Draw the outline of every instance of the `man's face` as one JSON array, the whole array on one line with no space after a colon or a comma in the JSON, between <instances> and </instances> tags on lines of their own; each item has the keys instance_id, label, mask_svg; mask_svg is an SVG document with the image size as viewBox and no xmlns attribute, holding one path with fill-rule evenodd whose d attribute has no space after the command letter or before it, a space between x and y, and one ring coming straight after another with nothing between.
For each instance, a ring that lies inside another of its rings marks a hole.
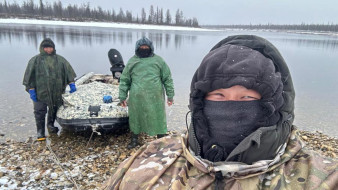
<instances>
[{"instance_id":1,"label":"man's face","mask_svg":"<svg viewBox=\"0 0 338 190\"><path fill-rule=\"evenodd\" d=\"M208 93L205 99L213 101L250 101L257 100L261 99L261 95L256 91L251 89L248 89L243 86L239 85L238 85L225 89L218 89Z\"/></svg>"},{"instance_id":2,"label":"man's face","mask_svg":"<svg viewBox=\"0 0 338 190\"><path fill-rule=\"evenodd\" d=\"M48 54L52 54L54 50L54 48L52 47L44 47L43 50Z\"/></svg>"}]
</instances>

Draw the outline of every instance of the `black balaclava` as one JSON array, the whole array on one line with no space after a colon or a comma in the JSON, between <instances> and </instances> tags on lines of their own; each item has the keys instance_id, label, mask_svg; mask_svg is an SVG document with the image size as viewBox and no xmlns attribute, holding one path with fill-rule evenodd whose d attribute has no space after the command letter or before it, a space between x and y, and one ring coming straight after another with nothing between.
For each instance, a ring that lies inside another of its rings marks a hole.
<instances>
[{"instance_id":1,"label":"black balaclava","mask_svg":"<svg viewBox=\"0 0 338 190\"><path fill-rule=\"evenodd\" d=\"M154 55L154 49L152 41L145 37L142 37L141 39L136 42L135 49L135 53L138 57L142 58L151 57ZM145 45L149 47L151 49L147 50L139 49L141 48L139 47L143 45Z\"/></svg>"},{"instance_id":2,"label":"black balaclava","mask_svg":"<svg viewBox=\"0 0 338 190\"><path fill-rule=\"evenodd\" d=\"M144 58L152 56L151 55L151 49L150 48L146 49L139 48L137 51L137 55L141 58Z\"/></svg>"},{"instance_id":3,"label":"black balaclava","mask_svg":"<svg viewBox=\"0 0 338 190\"><path fill-rule=\"evenodd\" d=\"M206 118L211 139L208 140L212 147L212 148L205 146L203 147L203 151L206 158L211 161L218 161L225 160L229 154L243 139L256 130L259 126L259 120L261 120L263 116L263 109L261 105L259 100L247 101L216 101L204 100L204 106L203 113ZM218 156L213 153L215 148L220 149L216 152L219 152Z\"/></svg>"},{"instance_id":4,"label":"black balaclava","mask_svg":"<svg viewBox=\"0 0 338 190\"><path fill-rule=\"evenodd\" d=\"M195 154L212 161L240 161L248 163L262 159L270 159L275 156L277 148L285 142L290 131L293 118L293 106L294 94L292 82L288 69L283 59L276 48L270 43L264 39L256 36L240 35L226 38L217 44L205 57L196 72L191 83L190 104L190 109L192 112L192 124L189 129L189 136L188 140L189 146ZM246 102L216 102L203 100L207 93L217 89L225 88L229 88L236 85L240 85L258 92L261 96L261 100ZM252 159L237 155L233 156L232 151L241 141L261 127L269 127L275 125L277 126L273 136L274 140L267 143L262 139L263 146L257 145L253 142L249 143L247 150L243 150L242 155L253 150L260 152L269 153L255 155ZM283 90L285 90L285 98L283 98Z\"/></svg>"}]
</instances>

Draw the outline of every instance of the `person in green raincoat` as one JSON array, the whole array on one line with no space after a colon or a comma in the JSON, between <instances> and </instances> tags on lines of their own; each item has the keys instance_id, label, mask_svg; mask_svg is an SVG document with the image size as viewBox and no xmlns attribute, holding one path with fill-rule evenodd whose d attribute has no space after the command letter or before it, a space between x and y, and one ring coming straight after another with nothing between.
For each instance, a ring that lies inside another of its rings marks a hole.
<instances>
[{"instance_id":1,"label":"person in green raincoat","mask_svg":"<svg viewBox=\"0 0 338 190\"><path fill-rule=\"evenodd\" d=\"M63 57L57 54L56 53L54 42L51 39L47 38L40 43L40 53L29 60L24 76L23 84L26 88L26 91L29 92L30 96L33 101L35 118L37 129L37 141L45 140L45 118L48 108L47 127L50 133L58 133L58 128L54 126L54 121L55 123L57 109L62 105L62 95L65 91L66 86L70 85L70 93L76 92L76 87L74 81L76 75L73 69L67 60Z\"/></svg>"},{"instance_id":2,"label":"person in green raincoat","mask_svg":"<svg viewBox=\"0 0 338 190\"><path fill-rule=\"evenodd\" d=\"M122 107L128 106L126 100L129 92L128 108L129 114L129 126L132 133L131 141L127 148L132 148L138 146L138 134L142 132L146 133L151 136L155 135L159 138L164 136L167 131L167 126L165 108L165 101L164 88L167 96L167 103L170 107L173 104L174 90L173 80L172 79L170 70L168 66L162 58L154 53L154 48L152 42L144 36L143 38L137 41L135 49L135 54L128 62L120 78L119 93L119 97Z\"/></svg>"}]
</instances>

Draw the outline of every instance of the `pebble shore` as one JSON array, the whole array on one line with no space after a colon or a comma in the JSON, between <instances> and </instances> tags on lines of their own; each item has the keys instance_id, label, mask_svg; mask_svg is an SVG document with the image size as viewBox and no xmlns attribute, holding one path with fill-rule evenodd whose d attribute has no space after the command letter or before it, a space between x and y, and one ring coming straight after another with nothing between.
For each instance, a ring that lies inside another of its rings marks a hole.
<instances>
[{"instance_id":1,"label":"pebble shore","mask_svg":"<svg viewBox=\"0 0 338 190\"><path fill-rule=\"evenodd\" d=\"M31 138L28 139L24 142L16 142L8 139L6 142L0 143L0 189L92 189L100 189L101 185L110 177L121 162L135 152L138 147L131 149L126 148L130 138L130 134L126 133L118 136L111 135L107 136L95 136L91 139L86 135L64 136L51 135L45 142L38 142ZM314 132L300 131L303 139L311 149L318 151L329 157L337 158L338 150L338 139L323 134L319 132ZM140 143L152 141L156 138L145 135L140 135Z\"/></svg>"}]
</instances>

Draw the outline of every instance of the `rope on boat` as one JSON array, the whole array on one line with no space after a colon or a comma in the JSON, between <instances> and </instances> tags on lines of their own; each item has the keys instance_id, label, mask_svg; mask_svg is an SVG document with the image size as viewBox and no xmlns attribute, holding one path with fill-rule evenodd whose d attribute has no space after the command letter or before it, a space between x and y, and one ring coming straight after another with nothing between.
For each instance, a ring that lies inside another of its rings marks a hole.
<instances>
[{"instance_id":1,"label":"rope on boat","mask_svg":"<svg viewBox=\"0 0 338 190\"><path fill-rule=\"evenodd\" d=\"M86 147L88 147L90 142L92 138L94 133L96 133L100 135L101 134L98 130L97 132L98 126L99 125L94 124L90 127L92 127L92 132L90 137L87 143Z\"/></svg>"}]
</instances>

